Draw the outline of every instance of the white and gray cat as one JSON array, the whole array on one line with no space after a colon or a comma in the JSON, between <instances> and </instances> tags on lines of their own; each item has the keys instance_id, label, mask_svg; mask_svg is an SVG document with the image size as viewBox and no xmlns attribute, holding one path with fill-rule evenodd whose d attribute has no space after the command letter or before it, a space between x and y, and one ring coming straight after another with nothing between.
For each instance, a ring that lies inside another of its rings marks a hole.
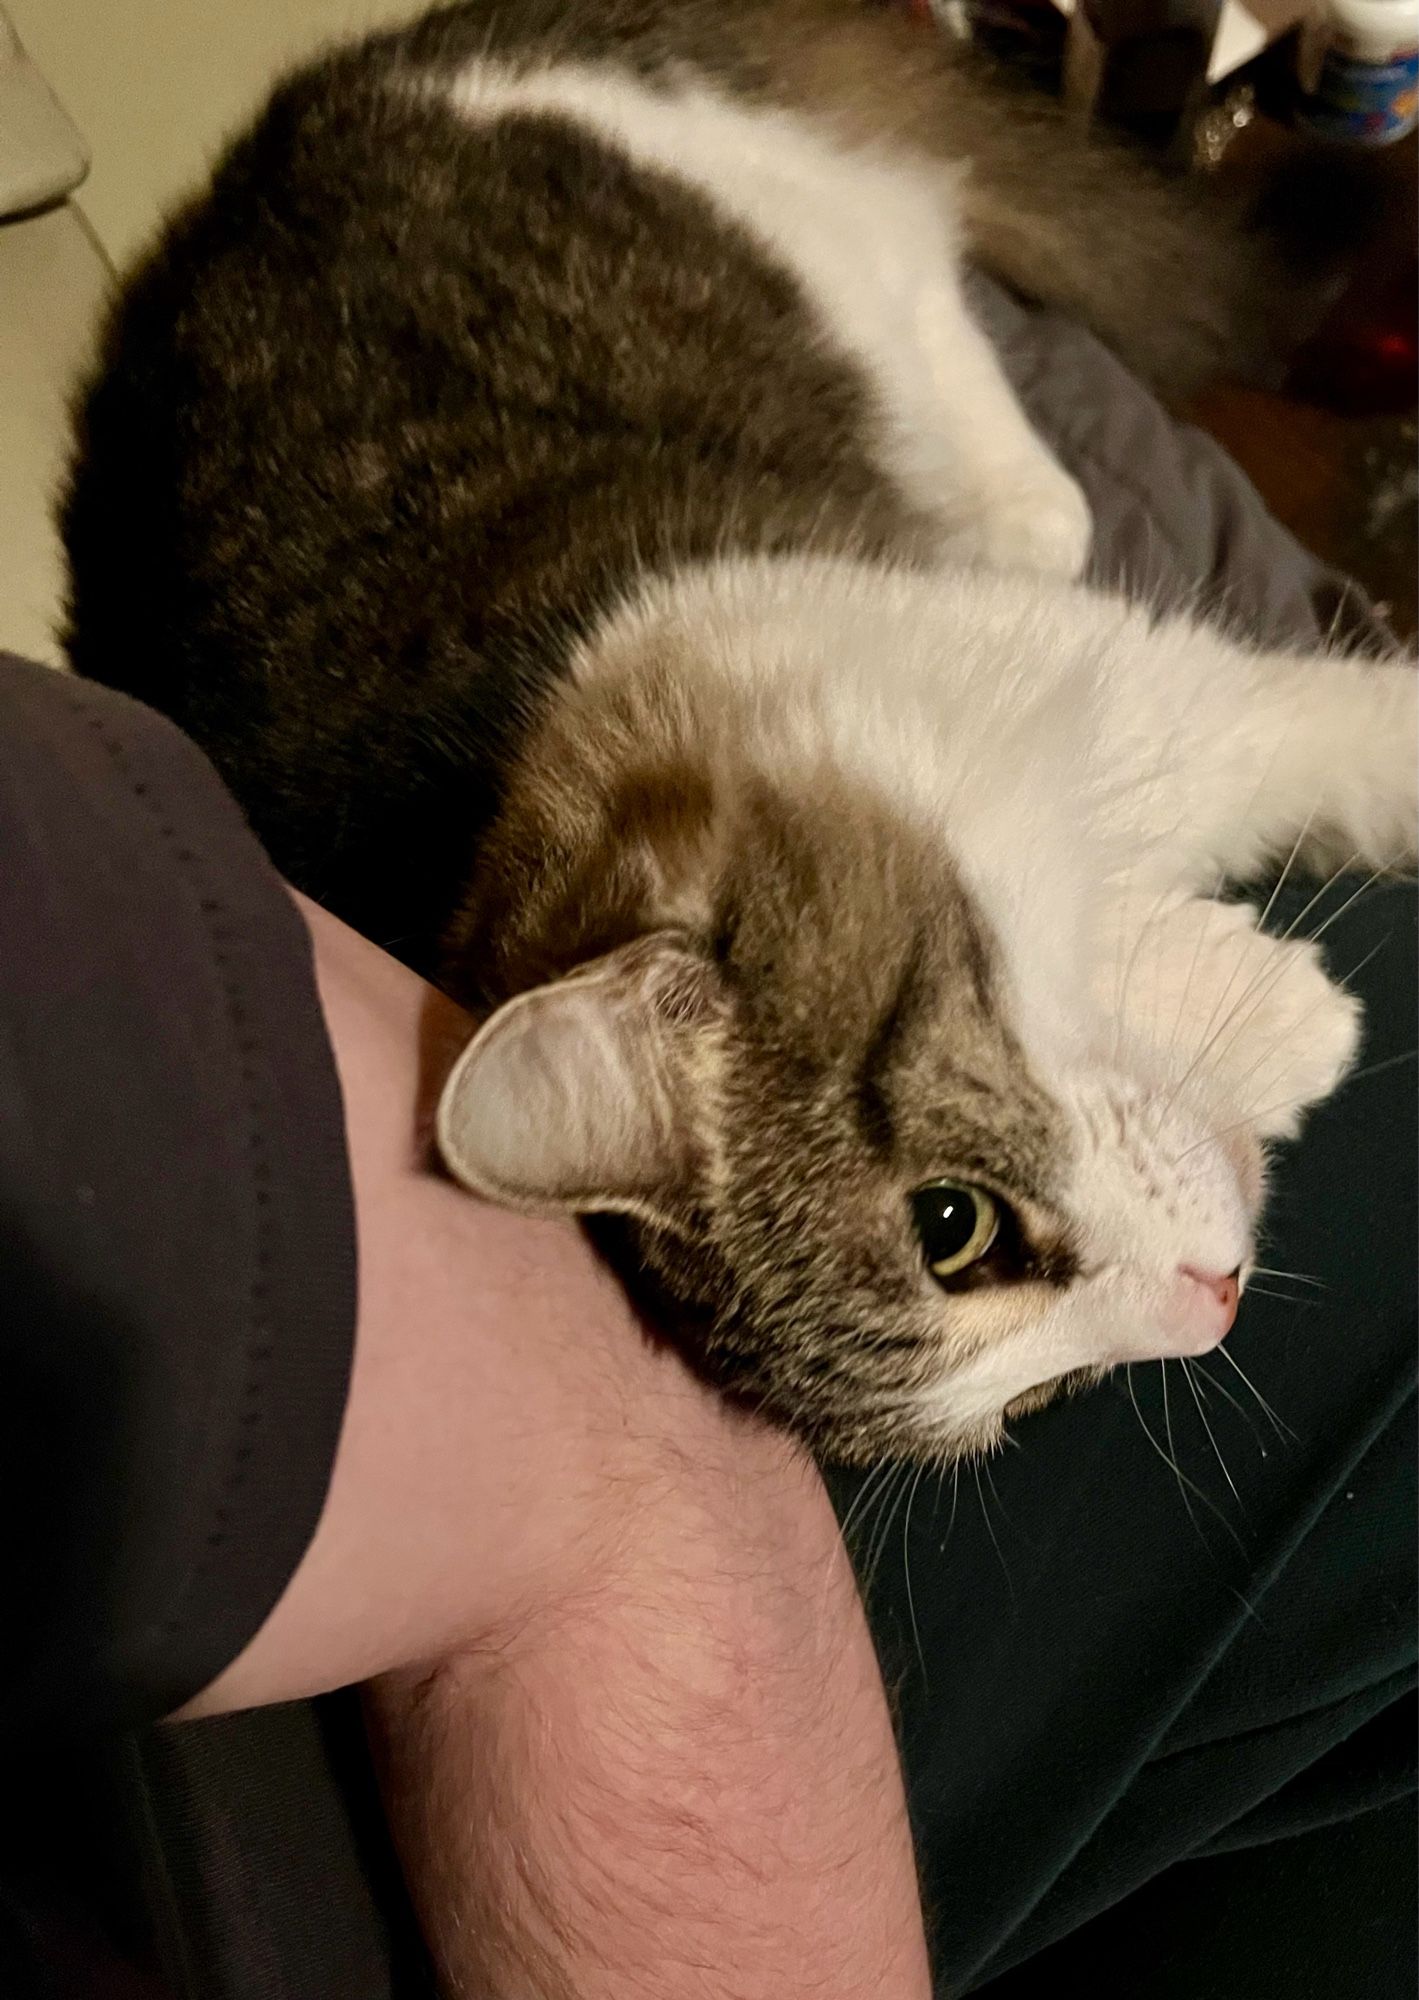
<instances>
[{"instance_id":1,"label":"white and gray cat","mask_svg":"<svg viewBox=\"0 0 1419 2000\"><path fill-rule=\"evenodd\" d=\"M1167 196L1085 156L1037 113L1013 115L970 66L852 0L525 1L459 8L330 58L287 84L128 288L85 409L67 513L75 664L163 705L204 742L292 878L439 973L484 1019L443 1094L437 1134L449 1168L475 1192L528 1209L596 1216L612 1252L713 1375L839 1457L947 1457L993 1444L1008 1416L1117 1361L1206 1351L1230 1326L1263 1203L1263 1150L1340 1082L1357 1044L1357 1009L1308 942L1269 939L1218 887L1271 866L1410 866L1416 849L1415 678L1409 667L1267 654L1080 586L1091 526L1084 498L1028 426L960 293L963 253L1088 313L1137 355L1159 281L1185 240ZM1112 227L1087 276L1090 193L1109 199Z\"/></svg>"}]
</instances>

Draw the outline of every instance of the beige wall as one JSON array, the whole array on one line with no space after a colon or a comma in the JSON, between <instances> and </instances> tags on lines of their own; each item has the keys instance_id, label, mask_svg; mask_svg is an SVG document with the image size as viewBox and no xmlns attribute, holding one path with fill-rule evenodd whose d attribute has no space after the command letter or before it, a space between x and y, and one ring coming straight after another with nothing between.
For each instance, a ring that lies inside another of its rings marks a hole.
<instances>
[{"instance_id":1,"label":"beige wall","mask_svg":"<svg viewBox=\"0 0 1419 2000\"><path fill-rule=\"evenodd\" d=\"M417 0L4 0L22 41L90 145L94 166L78 199L109 255L122 264L140 247L166 209L197 180L224 135L252 108L278 70L330 38L421 11Z\"/></svg>"},{"instance_id":2,"label":"beige wall","mask_svg":"<svg viewBox=\"0 0 1419 2000\"><path fill-rule=\"evenodd\" d=\"M71 206L0 229L0 646L56 662L55 629L64 569L50 510L68 445L67 400L87 355L108 279L98 246L121 265L153 234L164 211L196 183L225 133L256 105L275 73L325 40L417 12L420 0L3 0L26 48L87 140L94 165L76 200L93 228L88 234Z\"/></svg>"}]
</instances>

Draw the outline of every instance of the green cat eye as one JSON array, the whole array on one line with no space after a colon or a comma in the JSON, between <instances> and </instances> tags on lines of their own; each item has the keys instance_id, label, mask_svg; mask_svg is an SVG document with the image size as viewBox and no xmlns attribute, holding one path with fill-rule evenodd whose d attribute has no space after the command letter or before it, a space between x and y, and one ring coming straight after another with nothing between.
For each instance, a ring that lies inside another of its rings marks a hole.
<instances>
[{"instance_id":1,"label":"green cat eye","mask_svg":"<svg viewBox=\"0 0 1419 2000\"><path fill-rule=\"evenodd\" d=\"M914 1192L911 1199L914 1224L928 1269L937 1279L949 1279L980 1259L990 1248L999 1230L1000 1214L994 1198L982 1188L942 1181L930 1183Z\"/></svg>"}]
</instances>

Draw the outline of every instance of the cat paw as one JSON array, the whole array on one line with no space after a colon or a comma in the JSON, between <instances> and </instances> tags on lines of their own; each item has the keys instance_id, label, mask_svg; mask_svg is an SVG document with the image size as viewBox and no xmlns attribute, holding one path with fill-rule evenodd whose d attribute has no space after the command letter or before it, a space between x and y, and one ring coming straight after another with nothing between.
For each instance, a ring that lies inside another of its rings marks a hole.
<instances>
[{"instance_id":1,"label":"cat paw","mask_svg":"<svg viewBox=\"0 0 1419 2000\"><path fill-rule=\"evenodd\" d=\"M1363 1013L1359 1002L1330 977L1318 947L1309 941L1278 939L1259 931L1254 907L1199 899L1185 900L1153 917L1131 943L1126 910L1105 963L1128 967L1113 1003L1121 1008L1120 1030L1128 1041L1162 1061L1168 1088L1184 1091L1210 1124L1225 1131L1247 1128L1259 1139L1289 1138L1298 1130L1306 1109L1331 1095L1349 1068L1358 1044Z\"/></svg>"},{"instance_id":2,"label":"cat paw","mask_svg":"<svg viewBox=\"0 0 1419 2000\"><path fill-rule=\"evenodd\" d=\"M1353 1062L1360 1040L1363 1016L1360 1002L1330 976L1319 948L1308 940L1281 940L1253 931L1242 982L1234 985L1204 1062L1212 1064L1211 1093L1226 1121L1245 1124L1259 1140L1291 1138L1298 1132L1307 1109L1325 1100L1336 1090Z\"/></svg>"},{"instance_id":3,"label":"cat paw","mask_svg":"<svg viewBox=\"0 0 1419 2000\"><path fill-rule=\"evenodd\" d=\"M1251 1119L1253 1131L1262 1139L1292 1138L1299 1129L1306 1110L1331 1096L1353 1063L1361 1038L1363 1012L1360 1001L1332 980L1315 944L1277 942L1273 948L1279 960L1254 1021L1248 1023L1231 1058L1232 1069L1240 1071L1238 1095L1244 1090L1257 1108Z\"/></svg>"},{"instance_id":4,"label":"cat paw","mask_svg":"<svg viewBox=\"0 0 1419 2000\"><path fill-rule=\"evenodd\" d=\"M947 543L948 558L972 567L1033 572L1075 581L1082 573L1089 557L1093 531L1092 513L1080 485L1052 461L1042 457L985 492L972 495L972 514L954 526Z\"/></svg>"}]
</instances>

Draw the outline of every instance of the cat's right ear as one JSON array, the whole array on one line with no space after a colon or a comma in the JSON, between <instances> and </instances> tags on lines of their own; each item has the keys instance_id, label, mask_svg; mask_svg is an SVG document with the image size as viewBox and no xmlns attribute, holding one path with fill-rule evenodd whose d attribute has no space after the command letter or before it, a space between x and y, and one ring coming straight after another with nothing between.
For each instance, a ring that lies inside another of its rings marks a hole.
<instances>
[{"instance_id":1,"label":"cat's right ear","mask_svg":"<svg viewBox=\"0 0 1419 2000\"><path fill-rule=\"evenodd\" d=\"M700 1146L698 1109L706 1046L722 1013L718 976L710 963L679 940L661 935L638 939L554 983L519 994L486 1022L455 1064L439 1100L436 1127L440 1152L452 1175L468 1188L499 1203L540 1212L627 1212L667 1218L693 1182Z\"/></svg>"}]
</instances>

